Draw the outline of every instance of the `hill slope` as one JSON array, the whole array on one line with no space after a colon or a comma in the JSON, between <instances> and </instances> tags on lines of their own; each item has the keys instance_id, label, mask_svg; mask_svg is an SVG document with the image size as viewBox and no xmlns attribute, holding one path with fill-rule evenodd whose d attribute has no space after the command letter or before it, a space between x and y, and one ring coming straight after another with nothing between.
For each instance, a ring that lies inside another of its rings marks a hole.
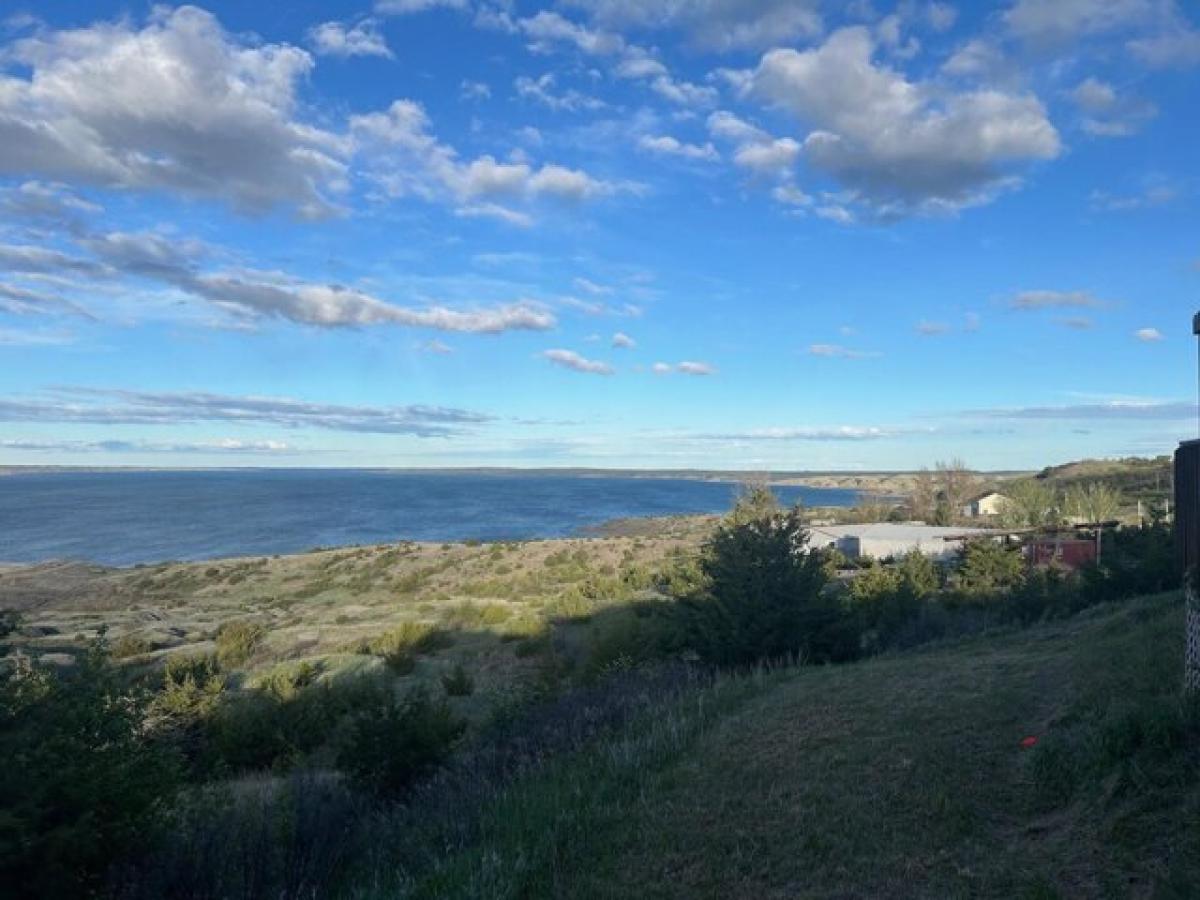
<instances>
[{"instance_id":1,"label":"hill slope","mask_svg":"<svg viewBox=\"0 0 1200 900\"><path fill-rule=\"evenodd\" d=\"M482 842L450 856L415 892L427 896L718 897L990 897L1195 896L1200 887L1200 780L1195 714L1176 699L1182 648L1182 612L1178 595L1162 595L1028 630L855 665L783 672L733 680L685 708L669 709L589 753L512 786L486 817Z\"/></svg>"}]
</instances>

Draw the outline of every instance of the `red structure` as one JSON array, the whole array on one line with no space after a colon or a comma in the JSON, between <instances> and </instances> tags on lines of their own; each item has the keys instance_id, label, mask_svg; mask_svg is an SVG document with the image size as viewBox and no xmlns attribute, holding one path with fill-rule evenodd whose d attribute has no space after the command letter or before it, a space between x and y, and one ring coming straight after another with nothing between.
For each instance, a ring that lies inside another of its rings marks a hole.
<instances>
[{"instance_id":1,"label":"red structure","mask_svg":"<svg viewBox=\"0 0 1200 900\"><path fill-rule=\"evenodd\" d=\"M1033 537L1026 545L1025 550L1028 562L1034 566L1055 565L1074 570L1096 561L1097 555L1096 541L1090 539L1062 538L1051 535Z\"/></svg>"}]
</instances>

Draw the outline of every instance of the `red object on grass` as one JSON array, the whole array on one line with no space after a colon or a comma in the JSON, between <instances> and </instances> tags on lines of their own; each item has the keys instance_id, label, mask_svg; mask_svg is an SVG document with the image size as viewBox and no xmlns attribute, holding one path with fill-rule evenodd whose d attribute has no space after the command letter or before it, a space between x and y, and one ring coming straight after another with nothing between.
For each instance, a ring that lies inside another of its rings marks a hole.
<instances>
[{"instance_id":1,"label":"red object on grass","mask_svg":"<svg viewBox=\"0 0 1200 900\"><path fill-rule=\"evenodd\" d=\"M1020 740L1021 747L1026 748L1031 748L1037 744L1038 740L1037 736L1028 736Z\"/></svg>"}]
</instances>

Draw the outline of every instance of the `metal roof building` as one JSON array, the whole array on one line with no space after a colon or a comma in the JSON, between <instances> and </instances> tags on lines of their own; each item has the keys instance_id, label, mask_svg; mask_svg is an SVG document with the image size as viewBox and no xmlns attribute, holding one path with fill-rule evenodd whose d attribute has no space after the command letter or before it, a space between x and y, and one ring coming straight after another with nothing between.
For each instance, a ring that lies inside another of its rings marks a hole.
<instances>
[{"instance_id":1,"label":"metal roof building","mask_svg":"<svg viewBox=\"0 0 1200 900\"><path fill-rule=\"evenodd\" d=\"M810 546L836 549L850 559L865 558L882 559L901 556L914 550L936 559L950 559L964 545L967 536L1002 536L1003 532L988 529L934 526L912 523L869 523L863 524L811 527L810 532Z\"/></svg>"}]
</instances>

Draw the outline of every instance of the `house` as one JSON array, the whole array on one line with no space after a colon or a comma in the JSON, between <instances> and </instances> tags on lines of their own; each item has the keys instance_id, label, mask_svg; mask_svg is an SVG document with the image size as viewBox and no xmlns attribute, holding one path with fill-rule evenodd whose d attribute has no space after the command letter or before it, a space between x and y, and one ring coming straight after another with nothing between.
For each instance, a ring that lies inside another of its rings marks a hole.
<instances>
[{"instance_id":1,"label":"house","mask_svg":"<svg viewBox=\"0 0 1200 900\"><path fill-rule=\"evenodd\" d=\"M1008 498L997 492L991 491L972 498L962 509L962 515L971 518L989 517L999 515L1010 502Z\"/></svg>"},{"instance_id":2,"label":"house","mask_svg":"<svg viewBox=\"0 0 1200 900\"><path fill-rule=\"evenodd\" d=\"M989 529L970 529L932 526L916 523L870 523L849 525L810 527L810 546L837 550L850 559L870 558L880 560L904 555L915 550L936 560L949 560L960 550L967 539L973 536L998 535Z\"/></svg>"}]
</instances>

